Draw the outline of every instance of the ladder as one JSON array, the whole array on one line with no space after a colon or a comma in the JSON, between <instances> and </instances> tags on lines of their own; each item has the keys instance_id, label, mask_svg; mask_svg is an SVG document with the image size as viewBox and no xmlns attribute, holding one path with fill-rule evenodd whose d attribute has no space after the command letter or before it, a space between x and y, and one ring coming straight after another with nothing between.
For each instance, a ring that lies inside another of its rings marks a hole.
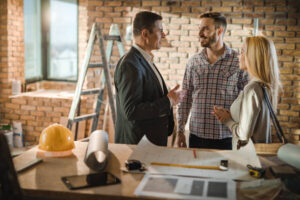
<instances>
[{"instance_id":1,"label":"ladder","mask_svg":"<svg viewBox=\"0 0 300 200\"><path fill-rule=\"evenodd\" d=\"M111 110L113 123L115 124L116 118L116 114L115 107L114 98L112 90L112 84L110 72L110 69L115 66L109 64L112 52L114 41L116 41L120 56L121 58L124 54L124 50L119 30L117 24L112 24L108 35L103 35L100 27L101 23L94 23L92 27L85 55L76 88L69 114L67 128L71 130L73 123L77 123L81 121L86 120L92 119L93 120L91 128L91 132L97 129L99 114L101 108L101 104L103 104L103 94L106 85L107 90L110 108ZM87 72L88 68L102 68L104 73L102 73L101 87L83 90L83 85ZM78 116L75 117L76 110L79 111L80 109L80 100L82 95L93 95L98 94L97 100L94 113ZM96 42L98 39L102 63L93 64L89 64L90 59L92 55L93 48ZM107 44L106 53L104 50L104 40L107 40ZM77 127L76 129L75 136L75 140L77 140Z\"/></svg>"}]
</instances>

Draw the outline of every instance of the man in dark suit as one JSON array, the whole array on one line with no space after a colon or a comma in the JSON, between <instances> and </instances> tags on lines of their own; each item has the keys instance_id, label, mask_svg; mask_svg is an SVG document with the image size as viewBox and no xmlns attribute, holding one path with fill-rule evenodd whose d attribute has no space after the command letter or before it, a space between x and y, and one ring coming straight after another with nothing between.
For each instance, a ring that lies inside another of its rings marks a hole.
<instances>
[{"instance_id":1,"label":"man in dark suit","mask_svg":"<svg viewBox=\"0 0 300 200\"><path fill-rule=\"evenodd\" d=\"M161 40L165 38L162 26L162 17L152 12L144 11L136 14L133 25L133 34L135 43L128 53L120 59L115 70L114 79L116 90L116 96L117 118L115 130L115 143L137 144L145 134L152 143L162 146L167 146L167 138L172 132L174 128L174 123L172 106L177 105L181 100L183 95L182 91L178 91L179 85L168 92L163 78L154 64L152 50L158 50L161 45Z\"/></svg>"}]
</instances>

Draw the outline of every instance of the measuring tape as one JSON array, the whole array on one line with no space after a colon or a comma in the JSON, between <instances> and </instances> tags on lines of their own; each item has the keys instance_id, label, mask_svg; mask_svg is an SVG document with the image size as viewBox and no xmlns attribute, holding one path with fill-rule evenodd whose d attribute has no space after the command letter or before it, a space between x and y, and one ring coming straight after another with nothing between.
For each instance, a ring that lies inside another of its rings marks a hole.
<instances>
[{"instance_id":1,"label":"measuring tape","mask_svg":"<svg viewBox=\"0 0 300 200\"><path fill-rule=\"evenodd\" d=\"M252 165L247 165L247 166L249 170L249 174L254 177L257 178L262 178L264 176L265 172L266 171L262 168L253 167Z\"/></svg>"}]
</instances>

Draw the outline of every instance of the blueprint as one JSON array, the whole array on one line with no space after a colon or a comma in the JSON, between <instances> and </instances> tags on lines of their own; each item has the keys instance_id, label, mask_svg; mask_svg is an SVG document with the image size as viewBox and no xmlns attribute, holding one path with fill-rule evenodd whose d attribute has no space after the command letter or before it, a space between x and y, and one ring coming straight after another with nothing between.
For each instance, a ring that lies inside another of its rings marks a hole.
<instances>
[{"instance_id":1,"label":"blueprint","mask_svg":"<svg viewBox=\"0 0 300 200\"><path fill-rule=\"evenodd\" d=\"M255 167L262 167L256 153L255 148L251 140L246 147L239 150L206 150L196 149L196 158L192 150L193 149L172 148L157 146L153 144L144 136L128 159L133 159L141 161L147 168L147 172L151 174L179 175L197 177L207 177L240 180L253 180L254 178L250 176L247 166L249 164ZM173 164L207 166L219 166L221 160L228 160L228 171L200 169L166 166L151 165L152 162Z\"/></svg>"}]
</instances>

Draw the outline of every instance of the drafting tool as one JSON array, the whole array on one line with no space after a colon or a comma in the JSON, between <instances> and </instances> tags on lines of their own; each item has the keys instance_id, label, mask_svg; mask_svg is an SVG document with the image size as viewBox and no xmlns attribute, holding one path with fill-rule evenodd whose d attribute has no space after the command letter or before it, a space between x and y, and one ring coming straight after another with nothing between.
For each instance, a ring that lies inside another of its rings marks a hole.
<instances>
[{"instance_id":1,"label":"drafting tool","mask_svg":"<svg viewBox=\"0 0 300 200\"><path fill-rule=\"evenodd\" d=\"M152 162L151 165L163 166L176 167L188 168L203 169L214 170L227 171L228 169L228 160L221 160L220 166L208 166L192 165L175 164L171 163L160 163Z\"/></svg>"}]
</instances>

